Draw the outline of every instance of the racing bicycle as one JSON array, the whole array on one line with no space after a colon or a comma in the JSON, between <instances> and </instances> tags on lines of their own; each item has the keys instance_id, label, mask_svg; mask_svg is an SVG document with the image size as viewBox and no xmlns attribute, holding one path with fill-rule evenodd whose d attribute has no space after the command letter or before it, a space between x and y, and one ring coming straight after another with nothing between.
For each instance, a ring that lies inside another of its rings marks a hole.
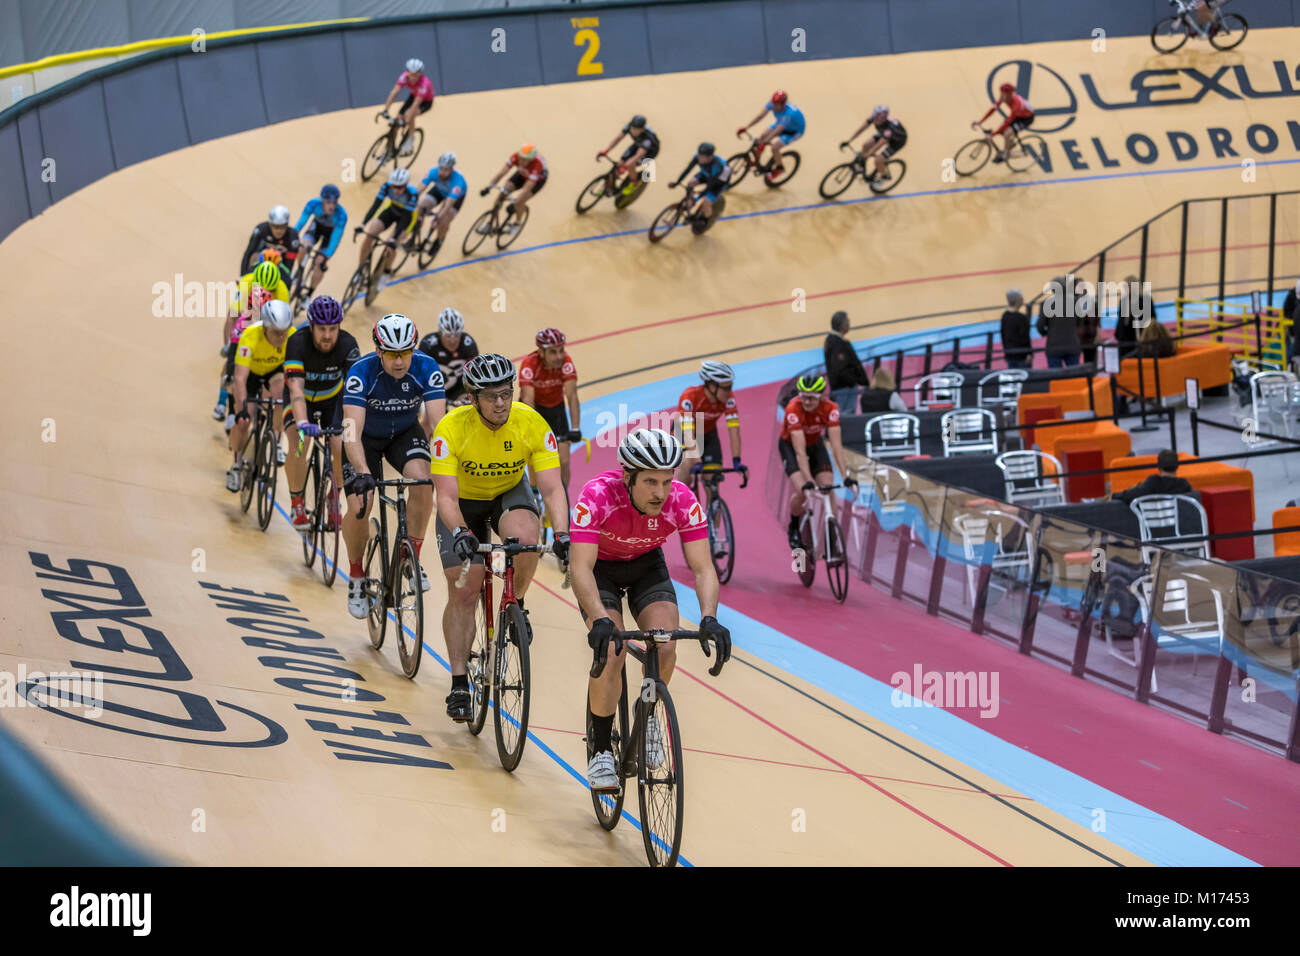
<instances>
[{"instance_id":1,"label":"racing bicycle","mask_svg":"<svg viewBox=\"0 0 1300 956\"><path fill-rule=\"evenodd\" d=\"M629 169L619 178L619 168L622 163L607 156L600 157L612 164L610 170L596 177L582 190L574 206L578 214L583 214L591 209L604 197L612 195L615 208L621 210L631 205L646 189L648 182L646 170L651 160L643 159L635 169Z\"/></svg>"},{"instance_id":2,"label":"racing bicycle","mask_svg":"<svg viewBox=\"0 0 1300 956\"><path fill-rule=\"evenodd\" d=\"M363 297L366 306L371 305L380 290L385 257L381 255L378 263L372 265L376 248L381 245L396 249L398 244L396 239L376 238L366 262L359 264L346 286L341 303L346 314L354 302ZM352 240L355 244L358 235L363 231L363 227L355 227Z\"/></svg>"},{"instance_id":3,"label":"racing bicycle","mask_svg":"<svg viewBox=\"0 0 1300 956\"><path fill-rule=\"evenodd\" d=\"M408 534L406 493L410 486L433 485L433 478L419 479L401 477L375 481L379 517L371 516L371 532L365 549L363 593L368 606L368 627L371 644L377 650L381 649L386 636L389 608L394 612L399 659L403 673L408 679L414 679L421 661L423 642L423 594L421 569L414 545ZM392 508L396 514L395 540L390 553L387 508ZM382 488L396 488L394 498L383 494Z\"/></svg>"},{"instance_id":4,"label":"racing bicycle","mask_svg":"<svg viewBox=\"0 0 1300 956\"><path fill-rule=\"evenodd\" d=\"M1009 127L1005 134L1010 137L1005 163L1012 171L1019 172L1027 171L1035 165L1040 165L1046 154L1046 142L1040 135ZM968 142L959 148L954 157L954 170L960 176L970 176L982 169L999 150L993 139L991 130L981 128L982 137Z\"/></svg>"},{"instance_id":5,"label":"racing bicycle","mask_svg":"<svg viewBox=\"0 0 1300 956\"><path fill-rule=\"evenodd\" d=\"M257 399L246 399L245 406L253 405L252 420L242 454L240 502L242 511L247 512L255 495L257 499L257 514L259 527L263 532L268 528L274 511L279 462L277 453L281 445L272 425L277 406L284 406L285 400L268 397Z\"/></svg>"},{"instance_id":6,"label":"racing bicycle","mask_svg":"<svg viewBox=\"0 0 1300 956\"><path fill-rule=\"evenodd\" d=\"M389 125L388 130L377 138L367 152L362 163L361 173L363 182L369 181L386 165L391 161L395 166L404 166L409 169L413 164L422 147L424 135L422 128L417 127L412 135L413 139L412 150L409 156L400 155L401 140L398 133L405 128L405 121L400 117L391 117L382 111L375 116L374 121L386 120Z\"/></svg>"},{"instance_id":7,"label":"racing bicycle","mask_svg":"<svg viewBox=\"0 0 1300 956\"><path fill-rule=\"evenodd\" d=\"M521 214L512 206L510 211L502 215L501 210L510 191L503 185L498 187L500 194L490 209L482 213L473 223L462 244L462 253L467 256L473 254L489 236L494 236L498 250L504 250L516 240L528 221L530 210L526 206Z\"/></svg>"},{"instance_id":8,"label":"racing bicycle","mask_svg":"<svg viewBox=\"0 0 1300 956\"><path fill-rule=\"evenodd\" d=\"M341 526L340 493L335 484L330 437L343 434L344 428L321 426L321 438L314 441L307 468L303 492L309 524L307 529L301 532L304 563L309 568L313 567L318 551L321 558L320 572L326 587L332 587L337 574L337 562ZM319 411L312 411L312 417L317 425L321 424ZM298 442L300 451L306 439L299 430Z\"/></svg>"},{"instance_id":9,"label":"racing bicycle","mask_svg":"<svg viewBox=\"0 0 1300 956\"><path fill-rule=\"evenodd\" d=\"M900 183L906 172L906 163L895 156L886 160L886 167L890 174L888 179L881 179L874 167L874 156L864 160L856 154L850 161L832 167L823 178L819 186L819 193L824 199L831 200L845 192L853 183L856 178L861 177L873 193L882 194L889 192ZM867 172L866 163L872 163L872 170ZM850 151L857 153L849 147Z\"/></svg>"},{"instance_id":10,"label":"racing bicycle","mask_svg":"<svg viewBox=\"0 0 1300 956\"><path fill-rule=\"evenodd\" d=\"M794 552L793 563L801 583L806 587L811 587L815 576L817 557L821 557L826 566L829 584L836 601L843 604L847 596L849 573L843 533L834 513L832 491L844 487L840 484L819 487L804 494L809 506L801 517L798 530L802 547Z\"/></svg>"},{"instance_id":11,"label":"racing bicycle","mask_svg":"<svg viewBox=\"0 0 1300 956\"><path fill-rule=\"evenodd\" d=\"M720 584L728 583L733 570L735 557L734 526L729 508L719 492L726 473L740 473L742 477L741 489L747 486L749 474L747 468L724 468L719 465L706 465L697 462L690 471L692 492L696 491L699 481L703 481L707 498L705 509L710 554Z\"/></svg>"},{"instance_id":12,"label":"racing bicycle","mask_svg":"<svg viewBox=\"0 0 1300 956\"><path fill-rule=\"evenodd\" d=\"M770 188L777 188L790 180L798 169L801 161L800 153L792 149L782 149L783 171L777 177L769 179L768 174L772 169L772 153L765 162L760 158L758 142L746 130L743 134L751 140L751 146L743 152L731 156L727 161L730 171L729 188L735 187L752 169L757 174L762 176L762 181Z\"/></svg>"},{"instance_id":13,"label":"racing bicycle","mask_svg":"<svg viewBox=\"0 0 1300 956\"><path fill-rule=\"evenodd\" d=\"M685 191L683 198L662 210L653 222L648 233L650 242L657 243L669 234L678 224L689 224L695 235L700 235L707 231L720 216L725 207L725 195L719 195L712 205L712 215L706 218L700 214L691 212L698 198L692 183L679 184Z\"/></svg>"},{"instance_id":14,"label":"racing bicycle","mask_svg":"<svg viewBox=\"0 0 1300 956\"><path fill-rule=\"evenodd\" d=\"M1236 47L1244 40L1248 30L1248 24L1244 17L1236 14L1223 14L1222 9L1227 1L1213 2L1190 0L1170 0L1170 5L1175 8L1174 15L1160 19L1153 28L1151 34L1151 44L1158 52L1170 53L1178 50L1192 37L1207 39L1216 49L1227 50ZM1200 9L1208 10L1207 23L1198 22Z\"/></svg>"}]
</instances>

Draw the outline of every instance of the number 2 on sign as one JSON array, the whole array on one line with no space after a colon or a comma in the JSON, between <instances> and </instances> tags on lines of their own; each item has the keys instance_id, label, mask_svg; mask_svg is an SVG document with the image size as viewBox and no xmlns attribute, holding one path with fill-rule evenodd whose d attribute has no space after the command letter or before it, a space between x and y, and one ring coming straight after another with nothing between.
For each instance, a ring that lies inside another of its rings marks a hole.
<instances>
[{"instance_id":1,"label":"number 2 on sign","mask_svg":"<svg viewBox=\"0 0 1300 956\"><path fill-rule=\"evenodd\" d=\"M589 28L578 29L574 36L574 46L587 47L578 62L577 75L596 75L603 74L603 64L596 60L600 46L600 39L596 30Z\"/></svg>"}]
</instances>

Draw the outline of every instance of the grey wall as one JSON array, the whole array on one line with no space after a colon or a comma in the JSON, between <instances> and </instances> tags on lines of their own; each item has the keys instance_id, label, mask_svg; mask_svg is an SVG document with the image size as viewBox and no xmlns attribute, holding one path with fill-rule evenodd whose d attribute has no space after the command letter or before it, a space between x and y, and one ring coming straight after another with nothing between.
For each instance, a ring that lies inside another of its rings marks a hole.
<instances>
[{"instance_id":1,"label":"grey wall","mask_svg":"<svg viewBox=\"0 0 1300 956\"><path fill-rule=\"evenodd\" d=\"M0 113L0 239L53 203L116 169L199 142L301 116L382 103L406 55L422 56L440 94L751 64L1088 37L1099 27L1109 35L1144 34L1167 9L1166 0L685 0L539 5L530 0L467 0L90 0L0 0L0 54L32 57L76 48L207 29L354 15L385 15L476 7L492 9L209 41L206 53L192 53L188 47L144 54L84 74ZM1252 26L1300 25L1300 0L1237 0ZM584 48L575 44L574 17L599 17L599 75L577 75ZM57 159L51 182L45 158ZM796 36L807 47L792 49Z\"/></svg>"}]
</instances>

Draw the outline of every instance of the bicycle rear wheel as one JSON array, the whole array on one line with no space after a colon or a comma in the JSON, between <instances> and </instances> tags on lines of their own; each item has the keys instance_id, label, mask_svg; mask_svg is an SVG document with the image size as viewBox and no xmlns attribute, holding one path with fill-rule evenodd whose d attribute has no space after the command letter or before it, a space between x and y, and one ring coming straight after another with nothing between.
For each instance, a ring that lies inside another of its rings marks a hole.
<instances>
[{"instance_id":1,"label":"bicycle rear wheel","mask_svg":"<svg viewBox=\"0 0 1300 956\"><path fill-rule=\"evenodd\" d=\"M257 511L260 530L264 531L268 528L274 511L278 474L276 452L279 446L273 429L266 422L259 445L258 463Z\"/></svg>"},{"instance_id":2,"label":"bicycle rear wheel","mask_svg":"<svg viewBox=\"0 0 1300 956\"><path fill-rule=\"evenodd\" d=\"M341 301L345 314L358 299L364 294L366 282L365 273L359 267L351 277L346 287Z\"/></svg>"},{"instance_id":3,"label":"bicycle rear wheel","mask_svg":"<svg viewBox=\"0 0 1300 956\"><path fill-rule=\"evenodd\" d=\"M434 259L436 254L432 249L437 236L437 216L431 216L428 221L424 236L418 245L417 263L420 270L427 269Z\"/></svg>"},{"instance_id":4,"label":"bicycle rear wheel","mask_svg":"<svg viewBox=\"0 0 1300 956\"><path fill-rule=\"evenodd\" d=\"M467 725L470 733L477 736L482 730L485 724L492 684L490 664L491 658L490 650L493 636L490 629L491 616L487 595L480 590L480 596L475 605L475 621L473 635L468 657L467 674L471 696L471 718Z\"/></svg>"},{"instance_id":5,"label":"bicycle rear wheel","mask_svg":"<svg viewBox=\"0 0 1300 956\"><path fill-rule=\"evenodd\" d=\"M800 524L800 534L802 557L796 557L797 562L796 567L797 573L801 582L806 588L811 587L815 575L816 559L812 527L812 523L806 513Z\"/></svg>"},{"instance_id":6,"label":"bicycle rear wheel","mask_svg":"<svg viewBox=\"0 0 1300 956\"><path fill-rule=\"evenodd\" d=\"M639 749L638 793L644 846L651 867L670 867L676 865L682 835L684 811L684 792L682 747L675 708L665 683L658 681L653 699L647 703L638 696L638 703L644 719L640 721L641 735L636 745ZM663 758L657 765L651 765L651 725L657 727Z\"/></svg>"},{"instance_id":7,"label":"bicycle rear wheel","mask_svg":"<svg viewBox=\"0 0 1300 956\"><path fill-rule=\"evenodd\" d=\"M1248 29L1247 21L1241 16L1234 14L1224 14L1209 36L1210 43L1219 50L1226 50L1234 48L1244 40Z\"/></svg>"},{"instance_id":8,"label":"bicycle rear wheel","mask_svg":"<svg viewBox=\"0 0 1300 956\"><path fill-rule=\"evenodd\" d=\"M613 792L603 792L591 791L591 798L597 819L602 828L608 831L614 829L619 821L626 793L622 775L624 752L628 739L628 714L626 672L622 676L622 692L616 712L614 724L611 729L611 748L619 781L617 790ZM588 696L586 736L588 762L595 755L590 741L593 732L591 724L590 703Z\"/></svg>"},{"instance_id":9,"label":"bicycle rear wheel","mask_svg":"<svg viewBox=\"0 0 1300 956\"><path fill-rule=\"evenodd\" d=\"M493 210L489 209L481 214L473 223L462 244L462 251L464 255L469 255L475 252L492 232L495 224Z\"/></svg>"},{"instance_id":10,"label":"bicycle rear wheel","mask_svg":"<svg viewBox=\"0 0 1300 956\"><path fill-rule=\"evenodd\" d=\"M823 178L819 186L819 193L824 199L829 200L836 198L849 188L857 174L853 161L833 166Z\"/></svg>"},{"instance_id":11,"label":"bicycle rear wheel","mask_svg":"<svg viewBox=\"0 0 1300 956\"><path fill-rule=\"evenodd\" d=\"M335 487L330 456L326 455L321 460L322 473L319 480L315 524L318 536L318 549L321 555L321 573L324 584L331 588L337 576L339 544L341 533L341 506L338 489Z\"/></svg>"},{"instance_id":12,"label":"bicycle rear wheel","mask_svg":"<svg viewBox=\"0 0 1300 956\"><path fill-rule=\"evenodd\" d=\"M1158 21L1153 28L1151 35L1151 43L1158 52L1167 53L1175 52L1187 42L1188 34L1181 17L1167 17Z\"/></svg>"},{"instance_id":13,"label":"bicycle rear wheel","mask_svg":"<svg viewBox=\"0 0 1300 956\"><path fill-rule=\"evenodd\" d=\"M965 143L957 152L954 157L954 171L961 176L970 176L982 169L988 162L992 155L992 148L987 139L981 138Z\"/></svg>"},{"instance_id":14,"label":"bicycle rear wheel","mask_svg":"<svg viewBox=\"0 0 1300 956\"><path fill-rule=\"evenodd\" d=\"M368 182L386 164L390 157L388 146L389 133L385 132L378 137L372 145L363 160L361 170L362 182Z\"/></svg>"},{"instance_id":15,"label":"bicycle rear wheel","mask_svg":"<svg viewBox=\"0 0 1300 956\"><path fill-rule=\"evenodd\" d=\"M751 163L748 151L734 155L727 160L730 171L728 182L728 188L733 188L743 180L751 168Z\"/></svg>"},{"instance_id":16,"label":"bicycle rear wheel","mask_svg":"<svg viewBox=\"0 0 1300 956\"><path fill-rule=\"evenodd\" d=\"M317 533L319 498L319 459L313 450L306 472L304 485L302 491L304 504L308 511L309 526L307 530L300 533L304 564L310 569L314 564L318 549L318 538Z\"/></svg>"},{"instance_id":17,"label":"bicycle rear wheel","mask_svg":"<svg viewBox=\"0 0 1300 956\"><path fill-rule=\"evenodd\" d=\"M734 565L734 529L729 509L724 500L715 495L710 498L708 521L709 539L712 559L720 585L729 581Z\"/></svg>"},{"instance_id":18,"label":"bicycle rear wheel","mask_svg":"<svg viewBox=\"0 0 1300 956\"><path fill-rule=\"evenodd\" d=\"M656 218L649 229L649 239L652 243L659 242L677 226L682 213L682 204L678 203L665 208Z\"/></svg>"},{"instance_id":19,"label":"bicycle rear wheel","mask_svg":"<svg viewBox=\"0 0 1300 956\"><path fill-rule=\"evenodd\" d=\"M1041 169L1042 161L1046 154L1046 142L1042 137L1035 134L1028 134L1017 137L1008 151L1006 161L1009 168L1017 172L1027 171L1037 164Z\"/></svg>"},{"instance_id":20,"label":"bicycle rear wheel","mask_svg":"<svg viewBox=\"0 0 1300 956\"><path fill-rule=\"evenodd\" d=\"M258 431L256 427L257 415L251 419L248 435L241 453L241 476L240 501L241 511L245 513L249 510L254 495L257 467L257 459L256 455Z\"/></svg>"},{"instance_id":21,"label":"bicycle rear wheel","mask_svg":"<svg viewBox=\"0 0 1300 956\"><path fill-rule=\"evenodd\" d=\"M384 564L384 550L381 546L381 529L377 519L371 518L371 534L367 543L364 564L365 581L363 586L368 604L368 614L367 621L370 640L373 648L377 650L381 649L386 636L387 610L385 578L388 569Z\"/></svg>"},{"instance_id":22,"label":"bicycle rear wheel","mask_svg":"<svg viewBox=\"0 0 1300 956\"><path fill-rule=\"evenodd\" d=\"M397 160L397 164L406 168L411 168L421 151L424 139L424 132L423 128L417 128L412 135L413 140L412 151L409 156L404 157L399 154Z\"/></svg>"},{"instance_id":23,"label":"bicycle rear wheel","mask_svg":"<svg viewBox=\"0 0 1300 956\"><path fill-rule=\"evenodd\" d=\"M631 180L615 195L614 204L616 209L621 210L625 209L633 203L646 189L648 183L641 176L634 173Z\"/></svg>"},{"instance_id":24,"label":"bicycle rear wheel","mask_svg":"<svg viewBox=\"0 0 1300 956\"><path fill-rule=\"evenodd\" d=\"M517 210L508 214L506 219L496 236L496 245L499 250L503 250L509 247L520 235L529 218L530 210L525 206L521 216Z\"/></svg>"},{"instance_id":25,"label":"bicycle rear wheel","mask_svg":"<svg viewBox=\"0 0 1300 956\"><path fill-rule=\"evenodd\" d=\"M508 604L502 611L498 632L495 637L494 726L499 758L504 769L511 772L519 765L526 744L530 695L530 666L528 640L529 632L525 616L516 604Z\"/></svg>"},{"instance_id":26,"label":"bicycle rear wheel","mask_svg":"<svg viewBox=\"0 0 1300 956\"><path fill-rule=\"evenodd\" d=\"M418 232L412 229L412 235L409 237L411 242L410 247L406 242L399 239L398 244L394 250L391 271L391 275L396 275L405 264L410 255L412 249L418 241Z\"/></svg>"},{"instance_id":27,"label":"bicycle rear wheel","mask_svg":"<svg viewBox=\"0 0 1300 956\"><path fill-rule=\"evenodd\" d=\"M801 155L795 150L785 150L782 155L783 170L777 177L769 179L765 174L763 180L764 184L770 188L777 188L790 180L797 171L801 162Z\"/></svg>"},{"instance_id":28,"label":"bicycle rear wheel","mask_svg":"<svg viewBox=\"0 0 1300 956\"><path fill-rule=\"evenodd\" d=\"M836 520L832 517L828 522L825 561L831 591L837 602L842 603L846 600L849 583L849 573L847 557L845 552L842 532Z\"/></svg>"},{"instance_id":29,"label":"bicycle rear wheel","mask_svg":"<svg viewBox=\"0 0 1300 956\"><path fill-rule=\"evenodd\" d=\"M578 214L584 214L596 205L605 194L605 186L608 179L608 172L598 176L587 185L580 194L575 204L575 209Z\"/></svg>"},{"instance_id":30,"label":"bicycle rear wheel","mask_svg":"<svg viewBox=\"0 0 1300 956\"><path fill-rule=\"evenodd\" d=\"M876 175L867 180L869 187L874 194L885 194L895 188L902 180L906 172L906 164L902 159L892 158L886 161L886 167L890 174L890 178L882 181Z\"/></svg>"},{"instance_id":31,"label":"bicycle rear wheel","mask_svg":"<svg viewBox=\"0 0 1300 956\"><path fill-rule=\"evenodd\" d=\"M395 592L393 601L399 659L403 673L409 679L414 679L418 671L422 657L423 629L423 594L421 585L420 566L410 539L404 536L398 543L396 574L393 584Z\"/></svg>"}]
</instances>

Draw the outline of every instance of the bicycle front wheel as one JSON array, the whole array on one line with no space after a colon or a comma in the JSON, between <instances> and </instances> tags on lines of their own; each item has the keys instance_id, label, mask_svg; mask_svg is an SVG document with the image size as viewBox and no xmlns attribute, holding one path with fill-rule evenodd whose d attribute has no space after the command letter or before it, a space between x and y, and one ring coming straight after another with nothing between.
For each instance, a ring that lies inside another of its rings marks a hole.
<instances>
[{"instance_id":1,"label":"bicycle front wheel","mask_svg":"<svg viewBox=\"0 0 1300 956\"><path fill-rule=\"evenodd\" d=\"M723 499L714 495L710 500L708 526L712 560L721 585L729 581L734 565L734 530L729 508Z\"/></svg>"},{"instance_id":2,"label":"bicycle front wheel","mask_svg":"<svg viewBox=\"0 0 1300 956\"><path fill-rule=\"evenodd\" d=\"M1175 52L1187 42L1188 34L1181 17L1167 17L1158 21L1153 28L1151 35L1151 43L1158 52L1167 53Z\"/></svg>"},{"instance_id":3,"label":"bicycle front wheel","mask_svg":"<svg viewBox=\"0 0 1300 956\"><path fill-rule=\"evenodd\" d=\"M575 205L575 209L578 214L584 214L596 205L605 194L605 187L608 180L608 173L598 176L589 183L580 194Z\"/></svg>"},{"instance_id":4,"label":"bicycle front wheel","mask_svg":"<svg viewBox=\"0 0 1300 956\"><path fill-rule=\"evenodd\" d=\"M399 239L397 247L394 249L391 274L396 275L405 264L412 250L418 242L418 223L407 238L409 242Z\"/></svg>"},{"instance_id":5,"label":"bicycle front wheel","mask_svg":"<svg viewBox=\"0 0 1300 956\"><path fill-rule=\"evenodd\" d=\"M684 790L682 748L675 708L666 685L660 680L655 687L655 694L650 702L637 698L643 718L640 722L638 792L643 838L648 860L652 867L676 866L682 834L684 811Z\"/></svg>"},{"instance_id":6,"label":"bicycle front wheel","mask_svg":"<svg viewBox=\"0 0 1300 956\"><path fill-rule=\"evenodd\" d=\"M250 422L249 431L242 450L240 471L241 475L240 500L241 511L247 513L251 505L254 493L257 468L257 460L256 455L257 441L256 415Z\"/></svg>"},{"instance_id":7,"label":"bicycle front wheel","mask_svg":"<svg viewBox=\"0 0 1300 956\"><path fill-rule=\"evenodd\" d=\"M495 637L494 725L498 754L503 768L510 773L518 766L526 743L530 697L529 629L525 616L517 604L509 604L502 610L498 631Z\"/></svg>"},{"instance_id":8,"label":"bicycle front wheel","mask_svg":"<svg viewBox=\"0 0 1300 956\"><path fill-rule=\"evenodd\" d=\"M613 792L603 792L591 791L591 798L597 819L602 828L608 831L614 829L619 821L626 793L622 775L624 752L628 742L628 713L626 675L625 671L622 676L623 689L616 712L614 724L611 729L611 749L619 782L617 790ZM594 755L591 740L593 732L591 722L590 701L588 695L586 736L588 763Z\"/></svg>"},{"instance_id":9,"label":"bicycle front wheel","mask_svg":"<svg viewBox=\"0 0 1300 956\"><path fill-rule=\"evenodd\" d=\"M849 188L857 174L853 161L834 166L823 178L819 186L819 193L824 199L829 200L836 198Z\"/></svg>"},{"instance_id":10,"label":"bicycle front wheel","mask_svg":"<svg viewBox=\"0 0 1300 956\"><path fill-rule=\"evenodd\" d=\"M509 247L518 238L527 222L530 214L529 208L525 207L521 215L518 211L509 213L501 228L497 234L496 243L498 250L503 250Z\"/></svg>"},{"instance_id":11,"label":"bicycle front wheel","mask_svg":"<svg viewBox=\"0 0 1300 956\"><path fill-rule=\"evenodd\" d=\"M377 174L390 157L388 146L389 134L384 132L373 143L362 162L361 174L363 183L368 181Z\"/></svg>"},{"instance_id":12,"label":"bicycle front wheel","mask_svg":"<svg viewBox=\"0 0 1300 956\"><path fill-rule=\"evenodd\" d=\"M412 150L409 156L401 156L399 152L398 165L408 168L412 167L422 148L424 137L424 132L423 128L417 128L412 135Z\"/></svg>"},{"instance_id":13,"label":"bicycle front wheel","mask_svg":"<svg viewBox=\"0 0 1300 956\"><path fill-rule=\"evenodd\" d=\"M363 585L368 606L368 631L372 647L377 650L381 649L386 636L387 610L385 577L387 572L384 562L384 550L382 546L381 531L378 519L371 518L371 534L366 547L364 566L365 581Z\"/></svg>"},{"instance_id":14,"label":"bicycle front wheel","mask_svg":"<svg viewBox=\"0 0 1300 956\"><path fill-rule=\"evenodd\" d=\"M895 188L902 180L906 172L906 164L902 159L892 158L886 161L886 167L891 178L882 180L875 175L868 179L868 185L872 192L878 194L885 194Z\"/></svg>"},{"instance_id":15,"label":"bicycle front wheel","mask_svg":"<svg viewBox=\"0 0 1300 956\"><path fill-rule=\"evenodd\" d=\"M462 244L462 253L467 256L475 252L494 230L495 222L493 210L489 209L481 214L473 223Z\"/></svg>"},{"instance_id":16,"label":"bicycle front wheel","mask_svg":"<svg viewBox=\"0 0 1300 956\"><path fill-rule=\"evenodd\" d=\"M394 586L394 607L399 659L403 673L408 679L414 679L420 666L423 642L423 596L420 565L410 538L403 538L398 545L398 561Z\"/></svg>"},{"instance_id":17,"label":"bicycle front wheel","mask_svg":"<svg viewBox=\"0 0 1300 956\"><path fill-rule=\"evenodd\" d=\"M1244 40L1248 29L1247 21L1241 16L1234 14L1224 14L1209 34L1209 41L1214 47L1220 50L1226 50L1234 48Z\"/></svg>"},{"instance_id":18,"label":"bicycle front wheel","mask_svg":"<svg viewBox=\"0 0 1300 956\"><path fill-rule=\"evenodd\" d=\"M268 528L274 511L278 474L278 467L276 453L279 447L274 431L267 422L264 428L263 435L259 446L258 463L257 511L260 529L264 531Z\"/></svg>"},{"instance_id":19,"label":"bicycle front wheel","mask_svg":"<svg viewBox=\"0 0 1300 956\"><path fill-rule=\"evenodd\" d=\"M352 275L346 287L341 301L345 314L351 307L365 293L366 279L366 274L360 267Z\"/></svg>"},{"instance_id":20,"label":"bicycle front wheel","mask_svg":"<svg viewBox=\"0 0 1300 956\"><path fill-rule=\"evenodd\" d=\"M782 155L783 171L771 179L764 175L763 182L770 188L777 188L790 180L797 171L801 162L801 155L795 150L785 150Z\"/></svg>"},{"instance_id":21,"label":"bicycle front wheel","mask_svg":"<svg viewBox=\"0 0 1300 956\"><path fill-rule=\"evenodd\" d=\"M659 242L675 228L682 214L682 204L678 203L665 208L656 218L649 229L649 239L652 243Z\"/></svg>"},{"instance_id":22,"label":"bicycle front wheel","mask_svg":"<svg viewBox=\"0 0 1300 956\"><path fill-rule=\"evenodd\" d=\"M1042 162L1046 155L1047 146L1045 140L1036 134L1028 134L1016 137L1007 153L1006 162L1009 168L1017 172L1027 171L1036 165L1042 168Z\"/></svg>"},{"instance_id":23,"label":"bicycle front wheel","mask_svg":"<svg viewBox=\"0 0 1300 956\"><path fill-rule=\"evenodd\" d=\"M319 539L318 547L321 554L321 571L323 582L327 587L332 587L337 575L339 545L341 534L341 507L339 491L334 482L331 457L327 454L322 460L322 475L320 481L316 523Z\"/></svg>"},{"instance_id":24,"label":"bicycle front wheel","mask_svg":"<svg viewBox=\"0 0 1300 956\"><path fill-rule=\"evenodd\" d=\"M954 157L954 171L961 176L970 176L982 169L988 162L992 155L992 148L987 139L981 138L966 143L958 150Z\"/></svg>"},{"instance_id":25,"label":"bicycle front wheel","mask_svg":"<svg viewBox=\"0 0 1300 956\"><path fill-rule=\"evenodd\" d=\"M319 520L319 457L314 453L310 456L302 493L305 506L308 510L309 525L307 530L300 533L304 564L310 569L314 564L318 549L317 529Z\"/></svg>"},{"instance_id":26,"label":"bicycle front wheel","mask_svg":"<svg viewBox=\"0 0 1300 956\"><path fill-rule=\"evenodd\" d=\"M625 209L629 206L645 191L647 184L645 179L634 173L632 179L625 184L615 196L614 203L616 209L621 210Z\"/></svg>"},{"instance_id":27,"label":"bicycle front wheel","mask_svg":"<svg viewBox=\"0 0 1300 956\"><path fill-rule=\"evenodd\" d=\"M430 216L425 235L418 245L417 264L421 270L427 269L433 261L436 255L433 246L437 238L437 218Z\"/></svg>"},{"instance_id":28,"label":"bicycle front wheel","mask_svg":"<svg viewBox=\"0 0 1300 956\"><path fill-rule=\"evenodd\" d=\"M795 564L797 573L801 582L806 588L811 586L814 580L816 563L815 546L811 520L805 518L800 525L800 535L801 547L799 552L795 556Z\"/></svg>"},{"instance_id":29,"label":"bicycle front wheel","mask_svg":"<svg viewBox=\"0 0 1300 956\"><path fill-rule=\"evenodd\" d=\"M467 674L471 697L471 718L467 725L470 733L477 736L485 725L492 685L490 663L491 659L492 633L490 623L492 619L486 593L481 591L479 600L475 604L475 623L467 664Z\"/></svg>"},{"instance_id":30,"label":"bicycle front wheel","mask_svg":"<svg viewBox=\"0 0 1300 956\"><path fill-rule=\"evenodd\" d=\"M739 184L749 172L751 166L750 155L746 152L733 155L727 161L730 171L727 187L732 188Z\"/></svg>"},{"instance_id":31,"label":"bicycle front wheel","mask_svg":"<svg viewBox=\"0 0 1300 956\"><path fill-rule=\"evenodd\" d=\"M825 563L831 591L837 602L842 603L846 600L849 583L848 562L845 550L842 532L836 520L831 518L827 526L827 533Z\"/></svg>"}]
</instances>

